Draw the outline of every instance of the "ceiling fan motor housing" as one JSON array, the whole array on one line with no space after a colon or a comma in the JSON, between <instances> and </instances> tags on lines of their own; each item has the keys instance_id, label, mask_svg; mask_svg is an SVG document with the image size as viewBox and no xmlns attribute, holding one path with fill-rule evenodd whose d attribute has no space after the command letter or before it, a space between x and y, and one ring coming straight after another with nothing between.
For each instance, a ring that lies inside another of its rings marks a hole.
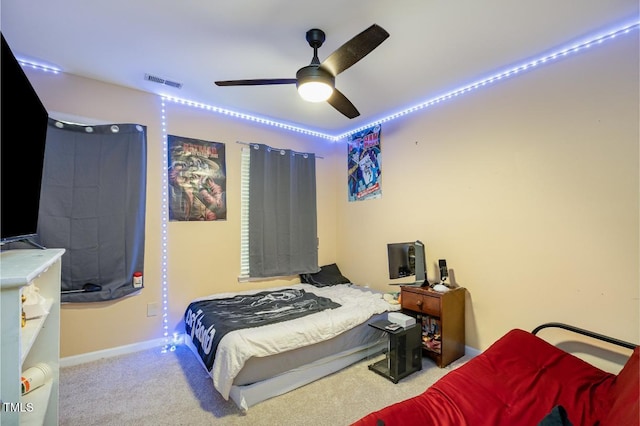
<instances>
[{"instance_id":1,"label":"ceiling fan motor housing","mask_svg":"<svg viewBox=\"0 0 640 426\"><path fill-rule=\"evenodd\" d=\"M335 78L332 74L316 65L309 65L298 70L296 74L297 83L297 87L305 83L312 82L320 82L329 85L333 88L335 88Z\"/></svg>"}]
</instances>

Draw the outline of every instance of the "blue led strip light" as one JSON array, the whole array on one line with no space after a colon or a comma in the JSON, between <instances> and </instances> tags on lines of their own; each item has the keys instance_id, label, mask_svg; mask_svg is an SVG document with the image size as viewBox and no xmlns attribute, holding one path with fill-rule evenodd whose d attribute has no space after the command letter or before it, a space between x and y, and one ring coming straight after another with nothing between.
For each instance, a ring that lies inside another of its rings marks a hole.
<instances>
[{"instance_id":1,"label":"blue led strip light","mask_svg":"<svg viewBox=\"0 0 640 426\"><path fill-rule=\"evenodd\" d=\"M352 134L357 133L372 126L393 120L435 105L439 103L462 95L514 76L542 65L614 39L638 29L640 25L639 20L635 22L618 27L608 32L593 36L574 45L556 50L550 54L546 54L528 62L515 66L486 78L467 85L400 111L389 115L339 135L332 135L297 126L223 108L182 99L171 97L163 97L163 106L165 101L171 101L189 106L203 109L225 115L279 128L336 142L341 140ZM18 61L24 66L30 66L37 69L58 73L60 70L23 60Z\"/></svg>"},{"instance_id":2,"label":"blue led strip light","mask_svg":"<svg viewBox=\"0 0 640 426\"><path fill-rule=\"evenodd\" d=\"M161 281L162 303L162 321L164 345L162 349L162 353L175 350L175 335L172 343L169 339L168 284L168 273L167 269L168 261L168 171L168 144L166 120L166 108L165 99L162 97L161 110L162 141L163 151L162 175L161 182L162 189L161 206Z\"/></svg>"},{"instance_id":3,"label":"blue led strip light","mask_svg":"<svg viewBox=\"0 0 640 426\"><path fill-rule=\"evenodd\" d=\"M276 127L281 129L300 133L326 139L335 140L333 136L301 127L299 127L261 117L234 111L223 108L187 100L173 97L166 96L165 100L186 105L191 107L203 109L225 115L250 121L256 122L262 124Z\"/></svg>"},{"instance_id":4,"label":"blue led strip light","mask_svg":"<svg viewBox=\"0 0 640 426\"><path fill-rule=\"evenodd\" d=\"M218 107L206 105L182 99L168 98L173 101L227 115L272 126L321 138L336 142L375 125L394 120L454 98L503 80L513 77L525 71L529 71L539 66L598 45L636 30L640 27L640 22L635 22L617 28L605 33L590 37L584 41L554 51L522 64L514 66L508 69L467 85L400 111L389 115L339 135L331 135L243 113L228 110Z\"/></svg>"},{"instance_id":5,"label":"blue led strip light","mask_svg":"<svg viewBox=\"0 0 640 426\"><path fill-rule=\"evenodd\" d=\"M630 24L568 47L562 48L533 60L513 67L476 82L467 85L461 88L456 89L443 95L433 98L393 114L384 117L338 136L334 139L339 140L348 136L354 134L378 124L390 121L395 119L432 106L439 103L467 93L505 79L510 78L524 71L528 71L536 67L584 50L628 33L639 28L640 22Z\"/></svg>"},{"instance_id":6,"label":"blue led strip light","mask_svg":"<svg viewBox=\"0 0 640 426\"><path fill-rule=\"evenodd\" d=\"M41 71L47 72L51 72L55 74L61 73L63 71L59 69L54 67L53 67L40 64L21 59L17 59L20 65L24 67L28 67Z\"/></svg>"}]
</instances>

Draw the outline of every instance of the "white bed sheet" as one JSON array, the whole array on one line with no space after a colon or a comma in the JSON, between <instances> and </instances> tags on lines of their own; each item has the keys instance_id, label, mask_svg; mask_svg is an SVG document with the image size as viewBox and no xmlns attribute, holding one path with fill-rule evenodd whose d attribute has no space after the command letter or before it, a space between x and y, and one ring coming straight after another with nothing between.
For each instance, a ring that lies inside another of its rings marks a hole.
<instances>
[{"instance_id":1,"label":"white bed sheet","mask_svg":"<svg viewBox=\"0 0 640 426\"><path fill-rule=\"evenodd\" d=\"M262 357L276 354L295 349L330 339L368 320L371 316L385 312L400 310L400 306L390 304L384 300L381 293L350 284L345 284L319 288L308 284L296 284L291 286L253 290L236 293L223 293L197 299L201 300L227 298L239 294L251 294L267 290L276 290L286 288L298 288L332 300L340 304L339 308L323 311L290 321L286 321L255 328L250 328L233 331L222 338L218 346L213 367L210 373L215 387L224 398L228 400L234 380L248 359L252 357Z\"/></svg>"}]
</instances>

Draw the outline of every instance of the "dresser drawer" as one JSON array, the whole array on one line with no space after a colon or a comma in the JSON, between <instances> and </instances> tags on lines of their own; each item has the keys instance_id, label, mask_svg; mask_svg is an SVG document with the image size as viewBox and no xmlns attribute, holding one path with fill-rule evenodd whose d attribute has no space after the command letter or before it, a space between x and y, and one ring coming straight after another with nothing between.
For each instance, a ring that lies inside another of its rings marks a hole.
<instances>
[{"instance_id":1,"label":"dresser drawer","mask_svg":"<svg viewBox=\"0 0 640 426\"><path fill-rule=\"evenodd\" d=\"M441 310L440 304L441 298L437 295L420 294L405 290L403 290L401 297L401 305L403 309L405 309L421 313L425 313L439 318Z\"/></svg>"}]
</instances>

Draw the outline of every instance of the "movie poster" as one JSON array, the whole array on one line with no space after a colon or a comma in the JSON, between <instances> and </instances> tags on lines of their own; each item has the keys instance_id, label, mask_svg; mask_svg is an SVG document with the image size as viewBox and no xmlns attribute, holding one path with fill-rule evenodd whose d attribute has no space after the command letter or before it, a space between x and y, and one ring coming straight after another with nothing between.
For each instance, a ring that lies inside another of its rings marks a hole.
<instances>
[{"instance_id":1,"label":"movie poster","mask_svg":"<svg viewBox=\"0 0 640 426\"><path fill-rule=\"evenodd\" d=\"M380 124L370 128L349 136L348 143L348 196L350 202L377 198L381 197L381 187L380 180L381 176L380 161L380 135L381 129Z\"/></svg>"},{"instance_id":2,"label":"movie poster","mask_svg":"<svg viewBox=\"0 0 640 426\"><path fill-rule=\"evenodd\" d=\"M226 200L226 183L225 144L169 135L168 138L169 221L207 221L226 220L227 211Z\"/></svg>"}]
</instances>

